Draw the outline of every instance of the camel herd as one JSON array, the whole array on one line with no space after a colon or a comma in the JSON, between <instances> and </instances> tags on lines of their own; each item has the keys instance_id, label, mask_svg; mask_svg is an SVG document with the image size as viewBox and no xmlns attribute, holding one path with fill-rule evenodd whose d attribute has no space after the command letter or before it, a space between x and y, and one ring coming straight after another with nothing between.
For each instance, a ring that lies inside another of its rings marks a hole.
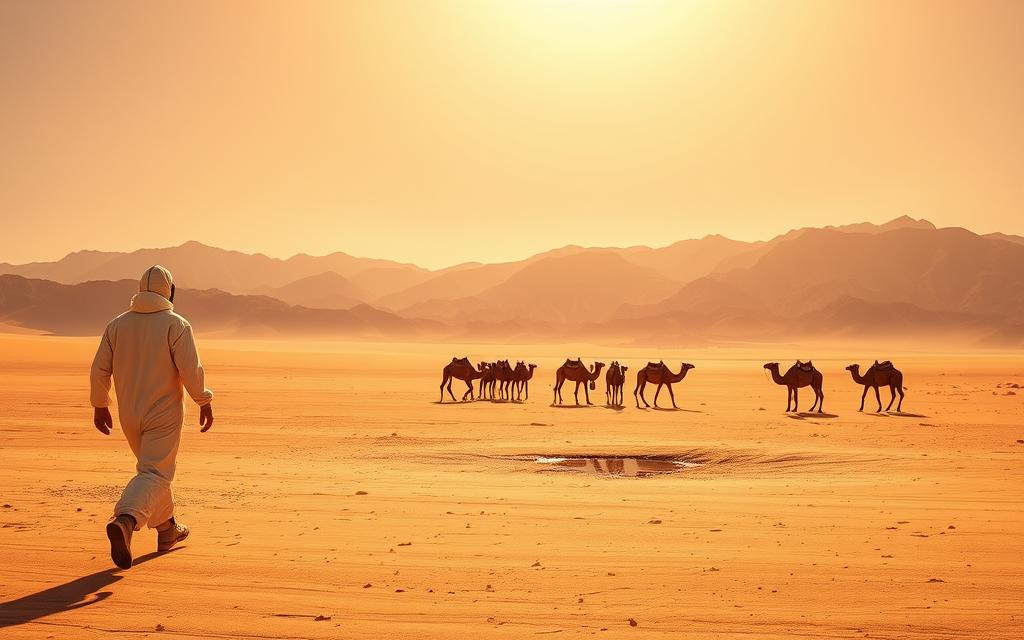
<instances>
[{"instance_id":1,"label":"camel herd","mask_svg":"<svg viewBox=\"0 0 1024 640\"><path fill-rule=\"evenodd\" d=\"M468 357L460 358L453 357L452 361L444 367L441 388L441 402L443 402L445 390L455 402L451 387L452 381L458 379L466 382L468 387L461 400L474 399L473 380L479 380L479 399L504 400L521 400L525 391L525 399L529 398L528 392L529 382L537 365L519 361L513 368L508 360L499 360L495 362L481 362L474 368Z\"/></svg>"},{"instance_id":2,"label":"camel herd","mask_svg":"<svg viewBox=\"0 0 1024 640\"><path fill-rule=\"evenodd\" d=\"M468 384L461 401L474 399L473 381L479 380L477 399L520 401L529 398L529 384L537 365L518 361L513 368L509 360L481 362L474 366L468 357L455 358L443 368L443 378L440 386L442 403L446 390L452 401L457 401L450 386L455 378ZM782 375L779 362L768 362L763 366L776 384L787 387L787 411L798 411L798 389L809 386L816 396L810 410L823 413L823 375L810 361L804 362L798 360ZM882 412L879 388L888 386L892 396L886 410L890 410L898 395L897 413L901 411L904 396L903 375L890 361L876 361L862 375L858 363L846 367L856 383L864 386L859 410L863 410L867 392L873 388L878 402L878 412ZM694 365L682 362L678 373L674 373L662 362L650 362L637 372L633 395L638 409L642 400L645 407L650 407L644 394L647 383L657 385L653 406L658 409L657 400L663 386L668 388L673 408L677 408L672 385L683 380ZM580 358L567 360L556 370L553 404L562 404L561 390L566 380L575 383L574 396L576 405L580 405L578 394L581 384L584 388L586 405L591 405L589 390L596 390L596 382L605 366L604 362L596 362L589 367ZM621 407L623 402L623 388L628 367L614 360L606 373L606 401L609 406Z\"/></svg>"}]
</instances>

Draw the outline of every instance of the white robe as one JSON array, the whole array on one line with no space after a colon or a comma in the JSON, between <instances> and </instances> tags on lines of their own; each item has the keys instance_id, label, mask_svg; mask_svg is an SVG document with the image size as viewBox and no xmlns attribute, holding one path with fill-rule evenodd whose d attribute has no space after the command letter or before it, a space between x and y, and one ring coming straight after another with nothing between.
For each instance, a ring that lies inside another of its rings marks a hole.
<instances>
[{"instance_id":1,"label":"white robe","mask_svg":"<svg viewBox=\"0 0 1024 640\"><path fill-rule=\"evenodd\" d=\"M198 405L203 406L212 401L213 393L205 387L204 371L198 355L191 326L184 318L174 313L172 302L155 291L141 291L132 298L130 310L111 320L102 337L91 369L91 402L94 407L107 407L110 403L111 377L115 385L120 425L137 460L137 474L128 484L115 508L115 515L131 514L139 527L155 527L167 521L174 513L171 484L184 416L183 387Z\"/></svg>"}]
</instances>

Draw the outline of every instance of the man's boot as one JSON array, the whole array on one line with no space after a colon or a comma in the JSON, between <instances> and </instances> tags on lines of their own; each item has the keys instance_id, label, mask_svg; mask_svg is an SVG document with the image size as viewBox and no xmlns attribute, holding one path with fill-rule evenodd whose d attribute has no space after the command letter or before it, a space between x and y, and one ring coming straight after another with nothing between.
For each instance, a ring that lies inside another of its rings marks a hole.
<instances>
[{"instance_id":1,"label":"man's boot","mask_svg":"<svg viewBox=\"0 0 1024 640\"><path fill-rule=\"evenodd\" d=\"M136 523L134 518L129 515L118 515L111 519L106 526L106 532L111 545L111 559L120 569L128 569L132 567L133 560L131 550L131 540Z\"/></svg>"},{"instance_id":2,"label":"man's boot","mask_svg":"<svg viewBox=\"0 0 1024 640\"><path fill-rule=\"evenodd\" d=\"M162 525L157 527L158 533L158 552L164 552L169 550L176 544L186 539L189 534L189 528L185 525L176 523L173 517Z\"/></svg>"}]
</instances>

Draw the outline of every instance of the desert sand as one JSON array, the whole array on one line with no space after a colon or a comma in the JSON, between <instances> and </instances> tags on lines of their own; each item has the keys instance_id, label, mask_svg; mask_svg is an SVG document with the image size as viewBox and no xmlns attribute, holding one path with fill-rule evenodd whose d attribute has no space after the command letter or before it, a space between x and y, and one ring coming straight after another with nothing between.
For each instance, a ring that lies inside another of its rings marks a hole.
<instances>
[{"instance_id":1,"label":"desert sand","mask_svg":"<svg viewBox=\"0 0 1024 640\"><path fill-rule=\"evenodd\" d=\"M1019 638L1024 636L1024 499L1024 388L1024 364L1019 353L873 353L861 347L808 350L784 347L688 351L620 349L588 345L528 346L200 341L217 418L213 431L201 435L191 406L175 484L180 516L193 530L183 547L157 557L154 532L135 534L136 567L126 572L112 568L102 526L134 463L118 431L106 438L92 427L87 388L94 339L1 335L0 410L0 638L160 637L169 638L510 638L541 636L773 638ZM509 357L539 364L527 403L437 404L441 367L453 354L479 360ZM629 364L624 410L605 408L603 375L588 409L550 407L554 368L564 357ZM858 413L860 391L842 367L890 356L906 375L905 415ZM765 379L762 362L812 357L825 376L825 415L785 415L785 390ZM635 478L570 472L536 457L669 455L695 463L674 474ZM698 366L675 390L681 411L636 410L631 403L636 366L663 357L675 370L683 359Z\"/></svg>"}]
</instances>

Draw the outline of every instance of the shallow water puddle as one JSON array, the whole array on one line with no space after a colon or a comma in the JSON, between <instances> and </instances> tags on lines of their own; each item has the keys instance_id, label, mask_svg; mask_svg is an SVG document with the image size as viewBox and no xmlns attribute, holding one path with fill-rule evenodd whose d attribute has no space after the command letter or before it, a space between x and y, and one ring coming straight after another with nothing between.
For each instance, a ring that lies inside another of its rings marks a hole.
<instances>
[{"instance_id":1,"label":"shallow water puddle","mask_svg":"<svg viewBox=\"0 0 1024 640\"><path fill-rule=\"evenodd\" d=\"M700 466L700 463L670 458L618 457L537 457L535 462L542 465L547 465L550 469L595 475L633 477L644 477L676 473L692 467Z\"/></svg>"}]
</instances>

